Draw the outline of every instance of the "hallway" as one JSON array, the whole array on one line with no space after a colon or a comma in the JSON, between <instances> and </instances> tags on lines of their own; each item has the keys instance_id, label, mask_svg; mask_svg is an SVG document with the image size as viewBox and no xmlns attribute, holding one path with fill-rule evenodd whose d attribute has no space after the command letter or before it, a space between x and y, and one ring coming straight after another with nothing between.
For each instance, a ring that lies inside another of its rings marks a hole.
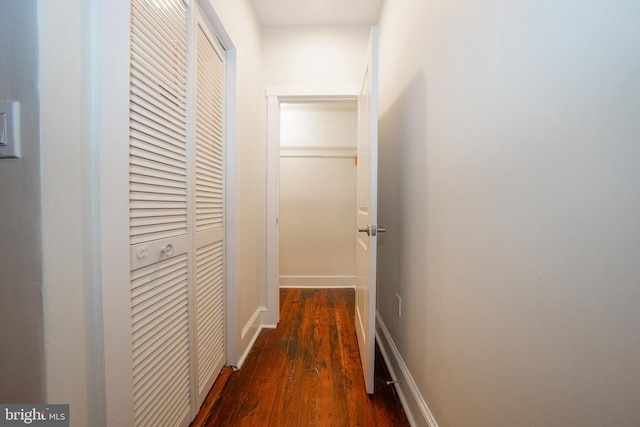
<instances>
[{"instance_id":1,"label":"hallway","mask_svg":"<svg viewBox=\"0 0 640 427\"><path fill-rule=\"evenodd\" d=\"M389 377L380 352L376 356L376 371L375 394L371 397L366 394L360 364L354 326L354 292L350 289L280 289L281 318L277 329L266 329L262 331L241 369L231 374L221 394L207 412L204 406L193 425L218 426L299 426L303 425L324 426L401 426L409 424L393 386L385 384Z\"/></svg>"}]
</instances>

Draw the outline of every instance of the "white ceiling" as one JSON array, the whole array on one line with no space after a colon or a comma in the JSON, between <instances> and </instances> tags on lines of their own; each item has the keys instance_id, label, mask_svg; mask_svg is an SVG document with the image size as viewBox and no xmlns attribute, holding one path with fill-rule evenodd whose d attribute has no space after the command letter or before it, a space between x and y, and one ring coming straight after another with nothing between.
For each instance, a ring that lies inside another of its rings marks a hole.
<instances>
[{"instance_id":1,"label":"white ceiling","mask_svg":"<svg viewBox=\"0 0 640 427\"><path fill-rule=\"evenodd\" d=\"M382 0L253 0L257 13L263 25L267 26L274 25L327 25L340 24L344 25L355 24L376 24Z\"/></svg>"}]
</instances>

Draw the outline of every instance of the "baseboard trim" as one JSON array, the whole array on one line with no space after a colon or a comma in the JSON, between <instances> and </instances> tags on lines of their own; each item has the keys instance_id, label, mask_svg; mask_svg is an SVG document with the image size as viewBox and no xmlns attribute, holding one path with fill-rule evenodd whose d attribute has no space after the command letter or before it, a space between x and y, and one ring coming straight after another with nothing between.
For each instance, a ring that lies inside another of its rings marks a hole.
<instances>
[{"instance_id":1,"label":"baseboard trim","mask_svg":"<svg viewBox=\"0 0 640 427\"><path fill-rule=\"evenodd\" d=\"M274 324L273 319L275 318L279 318L272 313L271 313L268 308L264 308L264 309L261 313L261 324L263 329L275 329L278 325L276 321Z\"/></svg>"},{"instance_id":2,"label":"baseboard trim","mask_svg":"<svg viewBox=\"0 0 640 427\"><path fill-rule=\"evenodd\" d=\"M279 276L279 287L284 288L355 288L355 284L356 280L355 276Z\"/></svg>"},{"instance_id":3,"label":"baseboard trim","mask_svg":"<svg viewBox=\"0 0 640 427\"><path fill-rule=\"evenodd\" d=\"M263 327L261 323L262 313L266 311L266 307L259 306L241 331L241 335L240 344L242 349L244 349L241 354L242 354L237 363L237 368L241 368L243 363L254 344Z\"/></svg>"},{"instance_id":4,"label":"baseboard trim","mask_svg":"<svg viewBox=\"0 0 640 427\"><path fill-rule=\"evenodd\" d=\"M411 425L415 427L438 427L438 425L422 396L388 330L379 314L380 313L376 313L377 324L376 327L376 339L392 379L402 381L399 383L395 383L395 387L407 416Z\"/></svg>"}]
</instances>

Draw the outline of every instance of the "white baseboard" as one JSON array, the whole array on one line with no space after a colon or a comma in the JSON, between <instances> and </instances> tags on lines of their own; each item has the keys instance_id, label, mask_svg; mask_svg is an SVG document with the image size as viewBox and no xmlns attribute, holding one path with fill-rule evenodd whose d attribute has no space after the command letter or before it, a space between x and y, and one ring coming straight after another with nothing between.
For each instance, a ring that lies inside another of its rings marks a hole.
<instances>
[{"instance_id":1,"label":"white baseboard","mask_svg":"<svg viewBox=\"0 0 640 427\"><path fill-rule=\"evenodd\" d=\"M279 286L282 288L355 288L356 276L279 276Z\"/></svg>"},{"instance_id":2,"label":"white baseboard","mask_svg":"<svg viewBox=\"0 0 640 427\"><path fill-rule=\"evenodd\" d=\"M266 307L259 306L241 331L241 336L240 345L242 350L241 355L237 363L237 368L240 368L254 344L263 327L261 323L262 313L266 311Z\"/></svg>"},{"instance_id":3,"label":"white baseboard","mask_svg":"<svg viewBox=\"0 0 640 427\"><path fill-rule=\"evenodd\" d=\"M392 379L402 381L399 383L395 383L395 387L407 416L411 425L415 427L439 427L416 385L394 342L379 313L376 313L377 324L376 329L376 339Z\"/></svg>"},{"instance_id":4,"label":"white baseboard","mask_svg":"<svg viewBox=\"0 0 640 427\"><path fill-rule=\"evenodd\" d=\"M272 312L268 308L264 308L264 309L261 313L261 321L262 329L274 329L278 326L279 316ZM278 320L274 321L274 319L278 319Z\"/></svg>"}]
</instances>

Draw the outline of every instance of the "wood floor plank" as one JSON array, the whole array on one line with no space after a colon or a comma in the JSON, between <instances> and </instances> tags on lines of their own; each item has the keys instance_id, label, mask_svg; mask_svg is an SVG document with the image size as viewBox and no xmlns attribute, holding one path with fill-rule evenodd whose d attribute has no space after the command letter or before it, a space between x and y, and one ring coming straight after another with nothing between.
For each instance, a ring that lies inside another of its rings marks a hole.
<instances>
[{"instance_id":1,"label":"wood floor plank","mask_svg":"<svg viewBox=\"0 0 640 427\"><path fill-rule=\"evenodd\" d=\"M373 426L373 414L369 404L362 404L369 401L369 397L366 391L361 365L357 339L355 334L354 317L351 316L355 309L355 299L349 298L342 298L340 302L343 306L341 311L344 315L337 318L339 335L341 340L344 344L342 350L342 363L345 370L346 382L346 397L348 417L348 422L350 426Z\"/></svg>"},{"instance_id":2,"label":"wood floor plank","mask_svg":"<svg viewBox=\"0 0 640 427\"><path fill-rule=\"evenodd\" d=\"M241 425L243 420L247 419L252 403L251 399L255 396L254 390L260 382L255 379L261 366L259 361L267 357L268 354L272 353L271 348L276 344L277 336L273 331L265 330L261 335L261 339L256 341L242 368L244 369L237 370L227 383L223 394L217 403L216 407L225 407L225 412L215 411L215 406L210 416L204 426L234 425L232 426Z\"/></svg>"},{"instance_id":3,"label":"wood floor plank","mask_svg":"<svg viewBox=\"0 0 640 427\"><path fill-rule=\"evenodd\" d=\"M295 406L296 381L298 380L300 367L298 361L298 351L301 339L304 335L304 326L303 319L305 306L301 289L289 289L281 291L282 301L281 319L278 328L282 336L281 347L285 354L287 362L284 369L281 373L281 377L269 423L269 426L276 426L299 423L299 414Z\"/></svg>"},{"instance_id":4,"label":"wood floor plank","mask_svg":"<svg viewBox=\"0 0 640 427\"><path fill-rule=\"evenodd\" d=\"M306 305L302 299L300 310L300 316L293 318L294 322L292 326L286 333L286 338L283 342L283 346L285 346L287 358L287 364L283 373L283 385L270 419L269 426L288 425L301 425L301 419L300 408L298 408L298 395L301 393L297 386L300 381L302 368L299 359L299 350L301 346L301 342L304 338L308 319L305 319L304 312Z\"/></svg>"},{"instance_id":5,"label":"wood floor plank","mask_svg":"<svg viewBox=\"0 0 640 427\"><path fill-rule=\"evenodd\" d=\"M348 317L348 313L345 312L344 306L339 303L340 299L345 298L341 295L337 295L336 298L331 298L331 310L333 314L332 322L330 322L329 329L331 340L331 364L332 368L331 375L331 398L334 415L334 426L348 426L348 406L345 397L347 393L346 377L343 360L343 344L340 340L341 336L338 329L340 324L338 317Z\"/></svg>"},{"instance_id":6,"label":"wood floor plank","mask_svg":"<svg viewBox=\"0 0 640 427\"><path fill-rule=\"evenodd\" d=\"M304 322L306 327L301 338L301 345L298 346L298 361L300 365L298 372L298 384L295 385L299 392L293 394L299 398L297 404L299 413L301 414L299 425L317 425L318 421L318 409L317 405L318 383L318 351L317 332L321 327L318 322L318 314L320 309L318 299L318 293L313 290L306 291L305 306L305 310L303 317L309 322Z\"/></svg>"},{"instance_id":7,"label":"wood floor plank","mask_svg":"<svg viewBox=\"0 0 640 427\"><path fill-rule=\"evenodd\" d=\"M331 379L333 370L337 367L332 362L333 343L331 342L330 327L334 322L332 316L332 309L334 308L333 299L329 297L328 292L321 292L318 298L318 308L315 319L318 326L314 332L314 340L315 352L317 356L316 369L316 384L315 403L317 412L316 425L331 425L335 424L332 385Z\"/></svg>"},{"instance_id":8,"label":"wood floor plank","mask_svg":"<svg viewBox=\"0 0 640 427\"><path fill-rule=\"evenodd\" d=\"M238 425L267 425L272 409L274 396L272 392L272 385L277 382L279 372L282 368L285 358L281 356L278 352L270 351L265 351L261 353L261 358L251 380L252 388L248 394L241 409L241 413L244 414ZM277 333L274 331L264 331L266 335L270 335L266 341L265 348L269 348L277 345Z\"/></svg>"},{"instance_id":9,"label":"wood floor plank","mask_svg":"<svg viewBox=\"0 0 640 427\"><path fill-rule=\"evenodd\" d=\"M274 351L268 351L260 362L264 367L261 371L261 375L258 379L254 392L254 396L256 401L256 410L253 419L253 425L268 426L275 400L278 387L274 388L274 384L279 384L279 378L286 365L287 361L284 352ZM274 330L269 332L273 332L274 338L271 345L278 346L277 334Z\"/></svg>"},{"instance_id":10,"label":"wood floor plank","mask_svg":"<svg viewBox=\"0 0 640 427\"><path fill-rule=\"evenodd\" d=\"M375 395L369 396L366 392L362 373L354 324L355 298L353 289L280 289L281 313L278 328L262 330L241 369L232 372L221 393L207 412L205 426L287 426L388 426L400 427L409 425L393 385L386 385L389 376L380 353L376 354L376 372Z\"/></svg>"},{"instance_id":11,"label":"wood floor plank","mask_svg":"<svg viewBox=\"0 0 640 427\"><path fill-rule=\"evenodd\" d=\"M220 398L223 388L233 372L233 367L226 366L221 372L216 379L210 391L205 399L199 412L196 417L190 425L192 427L202 427L206 421L206 419L209 415L211 409L217 400Z\"/></svg>"}]
</instances>

